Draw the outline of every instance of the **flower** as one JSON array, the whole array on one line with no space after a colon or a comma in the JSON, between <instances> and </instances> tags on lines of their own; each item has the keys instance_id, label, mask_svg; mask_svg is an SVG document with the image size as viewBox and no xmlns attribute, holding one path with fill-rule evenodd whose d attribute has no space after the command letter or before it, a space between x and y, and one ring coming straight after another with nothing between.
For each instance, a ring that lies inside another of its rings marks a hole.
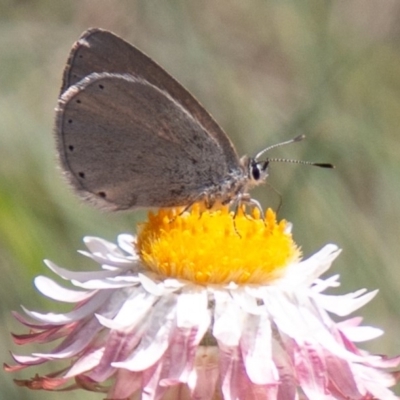
<instances>
[{"instance_id":1,"label":"flower","mask_svg":"<svg viewBox=\"0 0 400 400\"><path fill-rule=\"evenodd\" d=\"M138 238L125 234L118 237L118 246L99 238L87 237L83 240L90 252L80 252L101 265L101 270L90 272L70 272L46 260L47 266L60 277L70 282L77 289L68 289L43 276L35 278L35 285L41 293L54 300L75 304L74 310L63 314L40 313L23 308L29 319L15 313L16 318L32 331L25 335L13 335L17 344L46 343L62 339L50 353L34 353L29 356L12 355L17 365L4 367L8 371L15 371L49 362L56 364L60 360L69 360L70 366L45 376L36 376L29 380L15 380L19 385L37 389L64 390L79 388L107 393L108 399L201 399L250 400L273 399L292 400L300 397L310 399L397 399L389 388L396 383L396 374L384 370L398 366L400 357L390 358L373 355L357 348L355 343L375 338L383 333L377 328L361 326L361 318L355 317L335 323L330 314L345 317L371 300L378 291L368 292L363 289L346 295L336 296L324 294L325 289L339 286L338 274L325 279L321 277L341 251L335 245L329 244L307 259L302 261L300 250L293 241L288 222L277 223L274 212L268 209L265 219L255 209L250 216L241 209L234 218L226 209L201 212L196 205L189 213L178 210L161 210L156 214L150 214L148 222L141 224Z\"/></svg>"}]
</instances>

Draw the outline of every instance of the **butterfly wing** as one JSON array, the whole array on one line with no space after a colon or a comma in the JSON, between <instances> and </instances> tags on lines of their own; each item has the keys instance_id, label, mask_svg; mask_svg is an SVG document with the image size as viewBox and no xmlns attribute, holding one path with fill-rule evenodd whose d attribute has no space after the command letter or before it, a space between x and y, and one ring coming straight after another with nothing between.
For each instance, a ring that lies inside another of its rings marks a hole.
<instances>
[{"instance_id":1,"label":"butterfly wing","mask_svg":"<svg viewBox=\"0 0 400 400\"><path fill-rule=\"evenodd\" d=\"M187 205L196 200L204 191L221 183L230 171L224 150L214 135L209 135L200 122L168 93L142 78L127 74L93 73L68 88L61 96L56 113L56 128L57 144L62 166L73 186L81 196L93 202L96 206L116 210L140 207L163 207Z\"/></svg>"},{"instance_id":2,"label":"butterfly wing","mask_svg":"<svg viewBox=\"0 0 400 400\"><path fill-rule=\"evenodd\" d=\"M95 72L101 73L105 72L131 75L142 78L151 84L167 93L188 111L218 143L223 150L225 162L232 168L236 168L239 162L237 154L230 140L226 134L210 115L192 95L162 68L155 62L139 50L111 32L95 28L84 32L72 48L64 73L61 93L87 76Z\"/></svg>"}]
</instances>

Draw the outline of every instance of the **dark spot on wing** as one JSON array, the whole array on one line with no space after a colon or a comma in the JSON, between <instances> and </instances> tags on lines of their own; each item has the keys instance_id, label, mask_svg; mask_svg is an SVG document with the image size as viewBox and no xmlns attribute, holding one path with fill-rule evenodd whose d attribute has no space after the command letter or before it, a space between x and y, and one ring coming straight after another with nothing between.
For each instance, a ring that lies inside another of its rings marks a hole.
<instances>
[{"instance_id":1,"label":"dark spot on wing","mask_svg":"<svg viewBox=\"0 0 400 400\"><path fill-rule=\"evenodd\" d=\"M204 146L203 145L203 141L202 136L201 138L198 134L194 134L192 138L193 142L194 142L198 149L203 150Z\"/></svg>"}]
</instances>

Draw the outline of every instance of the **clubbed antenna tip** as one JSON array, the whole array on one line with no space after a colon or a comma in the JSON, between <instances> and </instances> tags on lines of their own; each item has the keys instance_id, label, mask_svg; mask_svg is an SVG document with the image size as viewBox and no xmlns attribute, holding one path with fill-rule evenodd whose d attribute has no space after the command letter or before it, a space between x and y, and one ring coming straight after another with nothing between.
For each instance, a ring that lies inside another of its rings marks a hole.
<instances>
[{"instance_id":1,"label":"clubbed antenna tip","mask_svg":"<svg viewBox=\"0 0 400 400\"><path fill-rule=\"evenodd\" d=\"M336 167L332 164L328 163L313 163L313 165L318 167L325 168L329 168L333 169Z\"/></svg>"},{"instance_id":2,"label":"clubbed antenna tip","mask_svg":"<svg viewBox=\"0 0 400 400\"><path fill-rule=\"evenodd\" d=\"M302 135L299 135L293 139L292 138L292 142L296 142L301 141L304 139L305 139L306 136L304 134L300 134Z\"/></svg>"}]
</instances>

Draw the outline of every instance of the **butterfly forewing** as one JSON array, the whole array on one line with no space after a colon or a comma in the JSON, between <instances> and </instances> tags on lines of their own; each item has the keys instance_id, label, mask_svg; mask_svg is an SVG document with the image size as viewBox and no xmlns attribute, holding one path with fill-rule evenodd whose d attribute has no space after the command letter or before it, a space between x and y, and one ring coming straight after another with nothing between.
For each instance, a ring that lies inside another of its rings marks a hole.
<instances>
[{"instance_id":1,"label":"butterfly forewing","mask_svg":"<svg viewBox=\"0 0 400 400\"><path fill-rule=\"evenodd\" d=\"M90 29L82 34L81 38L76 42L71 51L64 73L62 93L70 87L89 75L96 72L100 73L104 72L130 75L141 78L165 92L178 103L182 105L203 127L210 135L216 139L224 154L224 160L229 168L236 169L239 162L237 154L229 138L214 120L195 98L162 68L156 63L140 51L119 37L110 32L98 29Z\"/></svg>"},{"instance_id":2,"label":"butterfly forewing","mask_svg":"<svg viewBox=\"0 0 400 400\"><path fill-rule=\"evenodd\" d=\"M209 134L200 123L167 93L143 79L129 75L102 73L94 73L72 86L61 96L57 113L58 148L62 165L75 189L84 197L94 202L97 206L115 209L126 209L138 207L161 207L187 205L196 200L206 188L217 186L228 173L228 164L220 161L226 159L226 154L215 138Z\"/></svg>"}]
</instances>

